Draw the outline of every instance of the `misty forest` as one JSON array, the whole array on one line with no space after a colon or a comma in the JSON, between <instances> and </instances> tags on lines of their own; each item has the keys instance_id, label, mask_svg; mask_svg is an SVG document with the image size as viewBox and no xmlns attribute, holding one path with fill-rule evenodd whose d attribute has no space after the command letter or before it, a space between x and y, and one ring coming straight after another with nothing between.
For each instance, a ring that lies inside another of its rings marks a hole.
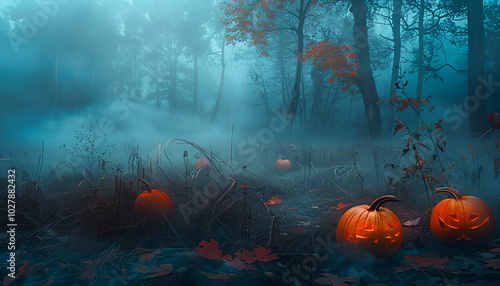
<instances>
[{"instance_id":1,"label":"misty forest","mask_svg":"<svg viewBox=\"0 0 500 286\"><path fill-rule=\"evenodd\" d=\"M0 261L3 285L478 285L498 285L500 278L500 226L494 222L500 213L500 0L175 0L3 0L0 4L0 189Z\"/></svg>"}]
</instances>

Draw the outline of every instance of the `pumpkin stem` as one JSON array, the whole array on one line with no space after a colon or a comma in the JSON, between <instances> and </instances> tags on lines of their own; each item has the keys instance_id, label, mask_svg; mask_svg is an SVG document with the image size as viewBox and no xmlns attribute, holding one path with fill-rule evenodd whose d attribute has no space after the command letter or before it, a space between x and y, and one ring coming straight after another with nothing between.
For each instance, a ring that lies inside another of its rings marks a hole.
<instances>
[{"instance_id":1,"label":"pumpkin stem","mask_svg":"<svg viewBox=\"0 0 500 286\"><path fill-rule=\"evenodd\" d=\"M372 202L368 211L378 211L382 204L383 204L390 201L399 201L396 196L390 195L386 195L381 197L380 197Z\"/></svg>"},{"instance_id":2,"label":"pumpkin stem","mask_svg":"<svg viewBox=\"0 0 500 286\"><path fill-rule=\"evenodd\" d=\"M435 193L445 193L449 195L451 197L457 200L461 200L462 199L462 195L455 189L450 187L440 187L442 188L437 188L435 189Z\"/></svg>"},{"instance_id":3,"label":"pumpkin stem","mask_svg":"<svg viewBox=\"0 0 500 286\"><path fill-rule=\"evenodd\" d=\"M147 187L149 193L153 192L152 191L152 189L150 185L147 181L142 178L139 177L138 180L142 183Z\"/></svg>"}]
</instances>

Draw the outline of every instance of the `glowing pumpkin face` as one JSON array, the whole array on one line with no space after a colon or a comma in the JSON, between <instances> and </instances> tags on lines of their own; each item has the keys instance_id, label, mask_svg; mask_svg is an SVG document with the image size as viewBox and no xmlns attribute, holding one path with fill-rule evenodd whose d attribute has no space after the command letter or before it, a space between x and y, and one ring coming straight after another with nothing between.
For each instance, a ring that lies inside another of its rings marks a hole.
<instances>
[{"instance_id":1,"label":"glowing pumpkin face","mask_svg":"<svg viewBox=\"0 0 500 286\"><path fill-rule=\"evenodd\" d=\"M336 239L340 249L345 252L359 257L369 253L379 258L390 258L398 252L402 241L402 227L398 218L393 212L386 208L381 207L381 204L390 201L399 201L395 196L383 196L374 201L370 206L366 205L361 205L353 207L346 211L341 218L338 224L336 232Z\"/></svg>"},{"instance_id":2,"label":"glowing pumpkin face","mask_svg":"<svg viewBox=\"0 0 500 286\"><path fill-rule=\"evenodd\" d=\"M275 169L278 171L282 172L286 172L291 171L292 167L292 166L289 160L286 160L280 159L276 161L275 165Z\"/></svg>"},{"instance_id":3,"label":"glowing pumpkin face","mask_svg":"<svg viewBox=\"0 0 500 286\"><path fill-rule=\"evenodd\" d=\"M198 168L203 167L208 165L208 160L204 158L203 159L199 159L195 161L195 167Z\"/></svg>"},{"instance_id":4,"label":"glowing pumpkin face","mask_svg":"<svg viewBox=\"0 0 500 286\"><path fill-rule=\"evenodd\" d=\"M493 213L489 206L482 199L472 196L461 196L457 190L445 187L436 189L436 193L445 193L451 196L451 198L445 199L438 203L434 208L431 215L431 229L438 240L444 243L461 244L470 244L486 242L490 240L494 232L495 221Z\"/></svg>"},{"instance_id":5,"label":"glowing pumpkin face","mask_svg":"<svg viewBox=\"0 0 500 286\"><path fill-rule=\"evenodd\" d=\"M173 205L170 196L161 190L151 189L150 185L143 179L139 177L139 181L140 181L147 186L148 190L141 193L136 199L133 206L135 214L156 218L161 218L164 212L168 217L170 215L173 209Z\"/></svg>"}]
</instances>

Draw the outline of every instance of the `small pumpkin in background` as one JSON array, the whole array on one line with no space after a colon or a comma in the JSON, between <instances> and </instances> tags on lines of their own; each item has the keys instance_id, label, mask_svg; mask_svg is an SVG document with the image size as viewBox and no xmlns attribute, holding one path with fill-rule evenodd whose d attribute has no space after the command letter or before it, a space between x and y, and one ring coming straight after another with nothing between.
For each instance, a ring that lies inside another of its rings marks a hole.
<instances>
[{"instance_id":1,"label":"small pumpkin in background","mask_svg":"<svg viewBox=\"0 0 500 286\"><path fill-rule=\"evenodd\" d=\"M399 218L390 210L380 206L388 201L399 201L395 196L387 195L374 200L370 206L366 205L360 205L352 207L344 213L338 223L336 233L336 240L339 247L342 251L355 257L362 257L367 254L371 254L379 258L388 259L394 256L398 251L402 242L402 227Z\"/></svg>"},{"instance_id":2,"label":"small pumpkin in background","mask_svg":"<svg viewBox=\"0 0 500 286\"><path fill-rule=\"evenodd\" d=\"M136 199L133 206L134 212L139 215L157 218L162 218L164 212L167 216L171 215L173 209L173 205L170 196L164 192L156 189L152 189L148 182L141 178L138 180L147 187L147 190L141 193Z\"/></svg>"},{"instance_id":3,"label":"small pumpkin in background","mask_svg":"<svg viewBox=\"0 0 500 286\"><path fill-rule=\"evenodd\" d=\"M195 166L196 168L200 168L208 165L208 160L205 158L201 159L199 159L195 161Z\"/></svg>"},{"instance_id":4,"label":"small pumpkin in background","mask_svg":"<svg viewBox=\"0 0 500 286\"><path fill-rule=\"evenodd\" d=\"M279 159L275 162L275 169L280 172L288 172L292 170L292 165L290 161L289 160Z\"/></svg>"},{"instance_id":5,"label":"small pumpkin in background","mask_svg":"<svg viewBox=\"0 0 500 286\"><path fill-rule=\"evenodd\" d=\"M449 187L442 187L435 190L436 193L444 193L449 195L450 197L439 202L432 211L430 223L432 231L436 238L443 243L450 244L459 244L464 245L488 242L494 233L495 221L493 213L491 209L485 201L475 196L462 196L456 189Z\"/></svg>"}]
</instances>

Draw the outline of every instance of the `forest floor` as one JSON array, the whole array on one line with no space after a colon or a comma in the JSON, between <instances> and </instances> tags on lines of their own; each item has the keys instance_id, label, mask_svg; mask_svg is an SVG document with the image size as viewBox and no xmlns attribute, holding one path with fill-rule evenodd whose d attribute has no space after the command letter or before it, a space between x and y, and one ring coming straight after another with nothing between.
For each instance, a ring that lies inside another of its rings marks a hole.
<instances>
[{"instance_id":1,"label":"forest floor","mask_svg":"<svg viewBox=\"0 0 500 286\"><path fill-rule=\"evenodd\" d=\"M460 247L438 243L430 228L431 206L445 197L428 193L420 176L404 176L389 182L385 178L391 168L384 160L372 162L357 160L350 152L286 153L294 164L293 171L283 173L275 170L273 163L277 156L258 158L252 166L230 164L202 150L210 165L198 168L191 165L163 168L144 159L142 164L131 163L127 172L104 173L93 178L86 173L47 178L42 192L36 180L27 178L18 183L16 202L17 231L16 236L17 277L13 280L4 275L4 283L10 285L373 285L498 285L500 278L500 228L497 224L492 241L481 245ZM351 207L369 203L383 195L396 195L400 200L383 205L397 215L403 227L402 246L395 256L388 260L369 257L353 260L338 249L335 233L339 218ZM174 206L171 214L142 216L134 212L134 200L145 188L136 180L141 176L155 189L163 190L171 197ZM500 217L500 201L493 191L494 183L479 188L469 180L470 194L478 196L488 202L496 217ZM7 245L9 238L5 228L0 230L1 245ZM2 252L1 272L7 267L8 251ZM7 180L2 180L0 187L7 189ZM0 206L6 210L5 198ZM7 223L2 216L2 227Z\"/></svg>"}]
</instances>

